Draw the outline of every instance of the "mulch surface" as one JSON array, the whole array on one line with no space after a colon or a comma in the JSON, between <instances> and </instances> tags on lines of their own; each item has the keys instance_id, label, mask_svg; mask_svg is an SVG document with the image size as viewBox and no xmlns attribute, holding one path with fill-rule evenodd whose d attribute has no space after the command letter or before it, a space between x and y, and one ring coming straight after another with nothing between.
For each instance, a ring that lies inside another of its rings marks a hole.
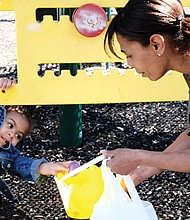
<instances>
[{"instance_id":1,"label":"mulch surface","mask_svg":"<svg viewBox=\"0 0 190 220\"><path fill-rule=\"evenodd\" d=\"M106 145L111 149L119 147L126 147L153 150L164 150L179 134L185 127L187 112L187 102L167 102L165 103L142 103L120 104L94 105L82 105L82 126L83 138L80 146L63 147L60 143L60 119L58 106L40 106L37 110L36 115L37 123L32 133L18 146L24 155L36 158L44 157L53 162L58 161L73 160L77 160L84 163L96 157L101 149L105 149ZM20 180L16 177L7 174L4 178L10 186L14 193L17 194L20 200L20 204L14 204L3 197L3 200L0 211L0 219L44 219L48 220L59 219L67 219L63 205L57 188L53 178L50 176L47 183L41 185L41 187L37 187L34 183ZM142 199L148 200L153 204L160 219L190 219L190 209L189 205L190 193L190 179L189 174L166 171L147 180L140 184L137 189Z\"/></svg>"}]
</instances>

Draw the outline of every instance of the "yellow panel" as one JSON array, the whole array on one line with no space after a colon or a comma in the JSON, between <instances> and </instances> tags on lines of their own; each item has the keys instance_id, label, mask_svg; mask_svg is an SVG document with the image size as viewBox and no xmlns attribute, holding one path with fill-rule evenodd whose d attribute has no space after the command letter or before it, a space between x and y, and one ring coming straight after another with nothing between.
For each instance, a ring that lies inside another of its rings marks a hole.
<instances>
[{"instance_id":1,"label":"yellow panel","mask_svg":"<svg viewBox=\"0 0 190 220\"><path fill-rule=\"evenodd\" d=\"M61 76L57 77L54 76L52 71L46 71L46 77L39 77L29 72L25 73L25 78L20 79L20 83L16 86L5 93L0 93L1 104L63 104L106 103L144 102L155 101L169 101L188 100L188 88L183 78L182 74L176 72L172 74L164 76L160 81L153 82L148 79L134 74L133 70L127 70L125 75L121 76L116 70L112 70L108 76L102 75L102 70L96 70L91 77L86 75L86 71L80 70L76 77L71 76L68 71L62 71Z\"/></svg>"},{"instance_id":2,"label":"yellow panel","mask_svg":"<svg viewBox=\"0 0 190 220\"><path fill-rule=\"evenodd\" d=\"M90 3L94 3L99 5L103 7L121 7L125 6L125 4L129 1L125 0L117 0L119 1L111 0L93 0L89 2L90 1L82 0L75 0L70 1L66 0L55 0L57 1L51 0L32 0L34 1L30 1L32 5L40 5L40 7L49 7L66 8L74 8L79 7L85 4ZM182 4L185 6L190 6L190 4L189 0L181 0ZM25 2L27 1L25 0L21 0ZM27 3L28 5L28 2Z\"/></svg>"},{"instance_id":3,"label":"yellow panel","mask_svg":"<svg viewBox=\"0 0 190 220\"><path fill-rule=\"evenodd\" d=\"M35 20L28 18L27 14L24 20L22 16L17 16L17 49L18 53L17 56L20 63L18 64L23 65L28 60L27 62L43 63L44 62L67 63L102 62L111 61L104 51L103 44L104 34L99 35L98 37L90 38L82 36L76 29L73 23L70 21L68 16L62 16L60 22L53 22L51 16L45 16L44 21L40 23L35 22ZM121 61L115 58L114 60Z\"/></svg>"},{"instance_id":4,"label":"yellow panel","mask_svg":"<svg viewBox=\"0 0 190 220\"><path fill-rule=\"evenodd\" d=\"M132 70L128 70L124 76L119 75L116 70L111 70L110 74L106 76L102 74L101 70L95 71L92 77L87 76L85 71L78 71L78 75L74 77L69 74L69 71L62 71L61 76L55 77L52 71L46 71L45 77L39 77L37 73L38 64L43 63L65 63L112 62L121 61L115 58L111 60L105 53L103 47L103 41L105 32L98 36L93 38L87 38L78 33L68 16L61 16L60 22L53 22L52 16L46 16L43 22L39 23L35 20L35 12L38 7L77 7L86 3L85 0L70 1L62 0L14 0L14 9L16 13L17 46L18 76L19 84L5 93L0 93L1 104L73 104L96 103L140 102L149 101L167 101L188 100L188 88L183 78L182 74L178 73L167 75L157 82L152 82L149 80L135 75ZM102 2L102 0L92 1L104 7L120 6L124 5L124 1L113 1L107 0Z\"/></svg>"},{"instance_id":5,"label":"yellow panel","mask_svg":"<svg viewBox=\"0 0 190 220\"><path fill-rule=\"evenodd\" d=\"M188 6L189 8L190 4L190 1L188 0L181 0L181 1L184 7L185 5L187 7Z\"/></svg>"},{"instance_id":6,"label":"yellow panel","mask_svg":"<svg viewBox=\"0 0 190 220\"><path fill-rule=\"evenodd\" d=\"M12 11L13 9L13 0L0 0L0 11L4 11L2 10L7 11Z\"/></svg>"},{"instance_id":7,"label":"yellow panel","mask_svg":"<svg viewBox=\"0 0 190 220\"><path fill-rule=\"evenodd\" d=\"M117 0L119 1L111 0L93 0L89 2L90 1L84 0L74 0L70 1L66 0L36 0L28 1L24 0L20 0L18 1L22 4L26 4L31 7L35 7L37 6L42 8L46 7L55 8L76 8L88 3L94 3L103 7L123 7L126 3L128 1L124 0ZM14 0L12 1L16 1L18 0Z\"/></svg>"},{"instance_id":8,"label":"yellow panel","mask_svg":"<svg viewBox=\"0 0 190 220\"><path fill-rule=\"evenodd\" d=\"M72 1L65 0L55 1L57 2L56 6L54 0L48 0L44 2L44 0L40 0L42 1L38 1L38 5L40 5L43 7L59 7L63 7L63 4L65 8L75 7L79 7L87 3L86 0L75 0L77 1L72 0ZM97 1L90 1L94 3L95 3L104 7L123 7L127 2L127 0L120 0L116 2L115 0L109 0L105 1L99 0L95 0ZM13 7L13 0L0 0L0 10L8 10L6 11L14 10ZM189 0L182 0L183 7L184 6L190 6L190 4ZM27 3L28 5L28 2Z\"/></svg>"}]
</instances>

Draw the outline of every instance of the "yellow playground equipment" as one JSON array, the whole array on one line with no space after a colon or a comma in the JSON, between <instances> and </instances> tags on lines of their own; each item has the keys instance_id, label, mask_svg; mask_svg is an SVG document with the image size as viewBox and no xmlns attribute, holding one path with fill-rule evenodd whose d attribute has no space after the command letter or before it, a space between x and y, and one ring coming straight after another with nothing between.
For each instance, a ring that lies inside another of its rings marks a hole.
<instances>
[{"instance_id":1,"label":"yellow playground equipment","mask_svg":"<svg viewBox=\"0 0 190 220\"><path fill-rule=\"evenodd\" d=\"M106 28L99 35L92 37L84 36L77 30L71 16L61 13L59 21L54 21L52 17L48 15L44 16L42 21L37 21L35 12L39 9L46 9L50 8L61 9L75 9L87 4L86 0L32 0L28 1L22 0L0 0L0 10L11 10L15 12L16 18L17 59L18 81L18 85L7 91L0 92L0 96L1 104L38 104L42 105L51 104L62 105L60 104L111 103L140 102L159 101L167 101L188 100L188 88L181 73L173 72L165 76L157 82L152 82L134 73L133 69L127 69L125 72L119 73L119 69L115 69L111 68L106 70L96 69L89 73L85 70L77 69L75 75L72 75L70 68L61 69L59 76L55 76L53 71L46 71L43 77L38 75L38 68L40 64L53 63L71 65L69 64L92 63L107 63L120 62L122 61L114 57L112 58L108 57L103 48L103 41ZM126 0L112 1L114 0L93 0L91 3L95 4L104 9L117 8L122 7L126 4ZM184 7L190 5L189 0L183 0ZM108 16L106 27L111 18Z\"/></svg>"}]
</instances>

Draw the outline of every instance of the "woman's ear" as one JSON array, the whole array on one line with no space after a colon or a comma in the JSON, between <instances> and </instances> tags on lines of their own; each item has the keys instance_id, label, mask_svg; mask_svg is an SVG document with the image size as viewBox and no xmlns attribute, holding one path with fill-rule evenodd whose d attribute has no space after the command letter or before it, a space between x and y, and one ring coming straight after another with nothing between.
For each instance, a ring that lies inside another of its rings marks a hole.
<instances>
[{"instance_id":1,"label":"woman's ear","mask_svg":"<svg viewBox=\"0 0 190 220\"><path fill-rule=\"evenodd\" d=\"M165 41L163 36L159 34L153 34L150 38L150 44L155 52L156 52L158 56L164 55L163 54L165 50Z\"/></svg>"}]
</instances>

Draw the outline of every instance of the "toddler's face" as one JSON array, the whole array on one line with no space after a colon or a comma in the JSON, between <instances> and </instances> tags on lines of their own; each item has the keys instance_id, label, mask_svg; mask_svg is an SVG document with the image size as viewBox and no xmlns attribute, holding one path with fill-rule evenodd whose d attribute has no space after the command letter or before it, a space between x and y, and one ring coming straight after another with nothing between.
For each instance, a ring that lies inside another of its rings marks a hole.
<instances>
[{"instance_id":1,"label":"toddler's face","mask_svg":"<svg viewBox=\"0 0 190 220\"><path fill-rule=\"evenodd\" d=\"M1 128L0 129L0 146L4 146L8 144L10 142L15 146L24 136L28 131L29 129L29 123L27 119L24 115L19 113L16 111L8 111L4 122Z\"/></svg>"}]
</instances>

